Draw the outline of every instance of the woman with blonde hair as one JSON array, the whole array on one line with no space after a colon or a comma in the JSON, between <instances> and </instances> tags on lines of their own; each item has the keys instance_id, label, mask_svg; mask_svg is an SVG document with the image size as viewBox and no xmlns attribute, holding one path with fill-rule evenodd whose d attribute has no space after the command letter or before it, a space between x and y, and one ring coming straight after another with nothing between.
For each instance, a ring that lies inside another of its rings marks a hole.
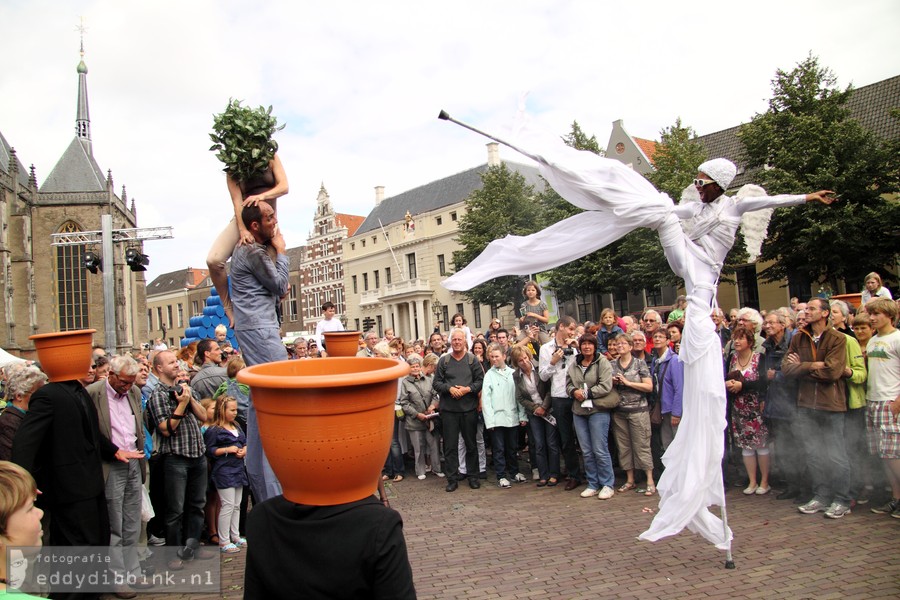
<instances>
[{"instance_id":1,"label":"woman with blonde hair","mask_svg":"<svg viewBox=\"0 0 900 600\"><path fill-rule=\"evenodd\" d=\"M872 272L865 276L864 284L864 288L861 294L861 303L863 307L871 300L878 297L892 299L891 291L883 286L882 280L880 276L877 272Z\"/></svg>"}]
</instances>

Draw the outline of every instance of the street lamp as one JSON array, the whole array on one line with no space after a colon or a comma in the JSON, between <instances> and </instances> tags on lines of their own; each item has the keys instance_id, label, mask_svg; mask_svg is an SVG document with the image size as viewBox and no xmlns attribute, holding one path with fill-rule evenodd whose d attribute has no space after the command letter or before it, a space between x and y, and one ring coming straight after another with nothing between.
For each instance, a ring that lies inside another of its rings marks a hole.
<instances>
[{"instance_id":1,"label":"street lamp","mask_svg":"<svg viewBox=\"0 0 900 600\"><path fill-rule=\"evenodd\" d=\"M438 323L440 323L443 310L443 304L436 297L432 302L432 312L434 316L434 329L439 330Z\"/></svg>"}]
</instances>

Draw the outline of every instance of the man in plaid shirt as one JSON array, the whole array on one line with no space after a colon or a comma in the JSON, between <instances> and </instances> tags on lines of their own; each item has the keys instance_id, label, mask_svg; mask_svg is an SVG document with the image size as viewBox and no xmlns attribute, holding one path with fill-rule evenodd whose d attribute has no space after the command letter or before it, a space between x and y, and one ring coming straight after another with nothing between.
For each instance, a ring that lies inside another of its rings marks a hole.
<instances>
[{"instance_id":1,"label":"man in plaid shirt","mask_svg":"<svg viewBox=\"0 0 900 600\"><path fill-rule=\"evenodd\" d=\"M150 395L147 406L147 425L150 430L156 429L159 435L159 453L163 455L166 498L165 522L166 526L166 544L181 548L178 555L186 561L195 557L203 527L208 475L204 441L200 429L200 423L206 418L206 411L191 394L191 388L185 383L176 387L180 368L175 354L170 351L161 351L154 358L154 369L159 373L159 382ZM174 560L168 565L170 569L176 570L182 567L181 561ZM182 538L184 530L187 539Z\"/></svg>"}]
</instances>

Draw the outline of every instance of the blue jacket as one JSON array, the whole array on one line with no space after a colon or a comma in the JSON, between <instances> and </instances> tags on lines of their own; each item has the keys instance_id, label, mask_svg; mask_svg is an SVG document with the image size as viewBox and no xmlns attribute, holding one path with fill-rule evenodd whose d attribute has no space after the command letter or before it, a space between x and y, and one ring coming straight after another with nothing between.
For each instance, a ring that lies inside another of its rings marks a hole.
<instances>
[{"instance_id":1,"label":"blue jacket","mask_svg":"<svg viewBox=\"0 0 900 600\"><path fill-rule=\"evenodd\" d=\"M684 364L676 353L670 349L666 353L665 357L660 360L655 357L651 368L651 372L658 398L661 403L661 414L670 414L678 417L682 417L683 395ZM663 379L658 379L661 372Z\"/></svg>"},{"instance_id":2,"label":"blue jacket","mask_svg":"<svg viewBox=\"0 0 900 600\"><path fill-rule=\"evenodd\" d=\"M208 428L204 434L204 439L207 446L207 454L212 464L211 480L217 489L224 489L242 487L249 484L244 465L244 460L232 454L219 456L215 455L215 449L234 446L241 448L246 446L246 435L237 424L238 430L237 437L231 432L220 427L213 426Z\"/></svg>"}]
</instances>

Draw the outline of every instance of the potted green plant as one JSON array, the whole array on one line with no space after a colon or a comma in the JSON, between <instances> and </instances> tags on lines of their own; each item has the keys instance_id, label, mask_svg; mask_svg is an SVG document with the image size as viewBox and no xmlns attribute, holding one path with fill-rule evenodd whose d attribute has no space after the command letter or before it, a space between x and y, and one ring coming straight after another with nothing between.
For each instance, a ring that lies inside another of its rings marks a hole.
<instances>
[{"instance_id":1,"label":"potted green plant","mask_svg":"<svg viewBox=\"0 0 900 600\"><path fill-rule=\"evenodd\" d=\"M265 171L278 149L278 143L271 137L275 132L284 128L284 124L279 126L276 119L272 114L272 106L254 109L242 106L240 100L230 99L226 109L220 114L214 115L213 132L209 136L214 143L209 150L217 152L216 156L226 166L223 170L237 182L245 182Z\"/></svg>"}]
</instances>

